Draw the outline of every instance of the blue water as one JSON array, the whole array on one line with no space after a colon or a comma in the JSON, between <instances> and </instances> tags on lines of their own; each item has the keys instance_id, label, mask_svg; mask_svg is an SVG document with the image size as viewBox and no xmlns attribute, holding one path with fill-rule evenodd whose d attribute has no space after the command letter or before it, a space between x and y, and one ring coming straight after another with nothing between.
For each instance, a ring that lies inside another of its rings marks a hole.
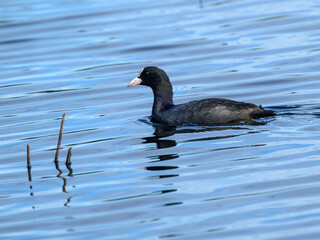
<instances>
[{"instance_id":1,"label":"blue water","mask_svg":"<svg viewBox=\"0 0 320 240\"><path fill-rule=\"evenodd\" d=\"M320 239L320 4L317 0L263 1L243 0L209 1L165 0L160 2L145 0L130 1L58 0L49 1L22 0L0 2L0 239L238 239L284 239ZM127 84L140 73L141 67L154 65L166 70L173 84L175 104L208 97L228 98L257 104L276 111L278 115L259 125L219 126L201 127L197 126L169 127L152 124L149 119L153 98L151 90L141 86L127 89ZM55 165L54 158L62 113L66 113L59 163ZM68 147L72 147L71 168L64 165ZM26 145L31 147L31 170L28 175Z\"/></svg>"}]
</instances>

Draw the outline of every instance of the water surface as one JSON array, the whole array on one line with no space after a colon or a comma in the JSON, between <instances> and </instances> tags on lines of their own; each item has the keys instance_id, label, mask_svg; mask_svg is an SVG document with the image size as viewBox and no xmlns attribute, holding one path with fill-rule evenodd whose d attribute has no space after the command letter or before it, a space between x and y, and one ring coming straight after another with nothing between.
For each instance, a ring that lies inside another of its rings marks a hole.
<instances>
[{"instance_id":1,"label":"water surface","mask_svg":"<svg viewBox=\"0 0 320 240\"><path fill-rule=\"evenodd\" d=\"M0 2L0 181L0 239L7 239L278 239L320 239L320 94L320 5L318 1L283 0L279 1L198 1L166 0L159 2L143 0L131 1L57 0L46 2L34 0L26 1ZM128 89L127 85L147 64L164 68L173 82L175 103L210 97L226 98L254 103L277 111L279 115L259 125L219 126L201 127L197 126L169 127L152 124L149 119L153 98L151 90L141 86ZM62 113L66 115L59 165L53 163ZM31 175L29 180L26 165L26 144L31 146ZM64 165L68 147L73 148L71 169Z\"/></svg>"}]
</instances>

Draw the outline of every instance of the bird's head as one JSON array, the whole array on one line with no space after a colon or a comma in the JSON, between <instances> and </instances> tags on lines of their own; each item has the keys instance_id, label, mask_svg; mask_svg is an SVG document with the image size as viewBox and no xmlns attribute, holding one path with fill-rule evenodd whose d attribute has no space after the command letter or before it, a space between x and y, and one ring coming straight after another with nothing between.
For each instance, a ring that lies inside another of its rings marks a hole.
<instances>
[{"instance_id":1,"label":"bird's head","mask_svg":"<svg viewBox=\"0 0 320 240\"><path fill-rule=\"evenodd\" d=\"M135 78L129 83L128 87L132 87L138 85L143 85L151 87L152 89L156 89L157 87L162 85L165 84L165 85L169 83L171 86L169 79L169 78L165 72L161 69L157 67L153 66L150 66L143 68L138 77Z\"/></svg>"}]
</instances>

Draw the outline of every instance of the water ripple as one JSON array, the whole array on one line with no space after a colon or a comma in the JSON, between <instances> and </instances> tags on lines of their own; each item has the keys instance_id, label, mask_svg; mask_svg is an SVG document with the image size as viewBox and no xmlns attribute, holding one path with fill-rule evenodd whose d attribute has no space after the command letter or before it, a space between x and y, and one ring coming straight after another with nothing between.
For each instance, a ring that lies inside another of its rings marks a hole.
<instances>
[{"instance_id":1,"label":"water ripple","mask_svg":"<svg viewBox=\"0 0 320 240\"><path fill-rule=\"evenodd\" d=\"M256 1L252 0L186 1L169 0L158 2L139 0L132 2L125 0L111 2L86 0L80 1L56 0L48 2L32 1L7 2L0 5L0 69L0 133L1 153L0 176L1 181L0 208L1 218L0 239L80 239L85 238L106 239L187 239L319 239L319 144L320 117L319 32L318 18L320 6L317 1ZM196 126L170 127L154 124L149 120L153 97L150 89L139 87L128 89L127 84L145 65L156 65L166 70L173 83L176 104L205 97L220 97L256 103L277 111L277 117L252 125L202 127ZM66 117L59 162L53 162L61 117L65 111ZM31 170L26 168L26 144L31 146ZM71 164L66 164L67 148L73 147Z\"/></svg>"}]
</instances>

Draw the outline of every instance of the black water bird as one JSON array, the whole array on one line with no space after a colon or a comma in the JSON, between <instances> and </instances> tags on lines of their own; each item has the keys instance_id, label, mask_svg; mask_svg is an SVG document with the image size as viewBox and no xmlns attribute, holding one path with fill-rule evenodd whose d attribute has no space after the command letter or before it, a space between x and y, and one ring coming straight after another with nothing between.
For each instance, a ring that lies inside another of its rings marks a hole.
<instances>
[{"instance_id":1,"label":"black water bird","mask_svg":"<svg viewBox=\"0 0 320 240\"><path fill-rule=\"evenodd\" d=\"M163 70L153 66L143 68L139 76L135 78L129 83L128 88L137 85L144 85L152 88L154 95L154 100L152 110L152 117L158 122L168 125L176 126L181 125L211 125L235 123L246 122L250 122L254 119L258 118L271 116L275 115L275 112L271 110L266 110L260 106L251 103L239 102L227 99L213 98L191 101L187 103L176 105L173 104L173 93L171 84L168 76Z\"/></svg>"}]
</instances>

